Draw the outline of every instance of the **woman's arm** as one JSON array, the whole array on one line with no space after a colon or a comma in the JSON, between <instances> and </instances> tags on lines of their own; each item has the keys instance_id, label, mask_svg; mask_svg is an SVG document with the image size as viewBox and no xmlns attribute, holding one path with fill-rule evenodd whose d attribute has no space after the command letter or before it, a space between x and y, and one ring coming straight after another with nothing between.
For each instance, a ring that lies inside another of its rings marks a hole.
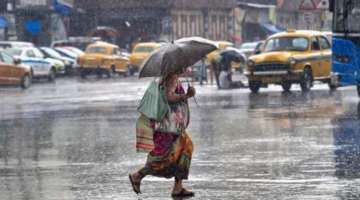
<instances>
[{"instance_id":1,"label":"woman's arm","mask_svg":"<svg viewBox=\"0 0 360 200\"><path fill-rule=\"evenodd\" d=\"M176 103L182 101L183 101L189 98L187 94L177 94L175 91L176 88L167 88L166 90L166 94L167 100L171 103Z\"/></svg>"},{"instance_id":2,"label":"woman's arm","mask_svg":"<svg viewBox=\"0 0 360 200\"><path fill-rule=\"evenodd\" d=\"M186 100L187 99L195 95L195 90L193 87L189 87L187 93L185 94L180 94L176 93L176 90L180 82L177 78L178 77L174 76L167 79L167 81L165 83L165 89L167 100L171 103L175 103Z\"/></svg>"}]
</instances>

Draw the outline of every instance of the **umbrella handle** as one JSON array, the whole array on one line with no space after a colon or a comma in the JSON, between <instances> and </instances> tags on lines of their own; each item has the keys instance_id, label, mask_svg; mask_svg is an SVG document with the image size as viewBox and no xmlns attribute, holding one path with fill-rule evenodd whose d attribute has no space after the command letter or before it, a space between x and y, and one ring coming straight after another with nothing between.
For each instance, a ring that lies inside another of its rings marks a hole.
<instances>
[{"instance_id":1,"label":"umbrella handle","mask_svg":"<svg viewBox=\"0 0 360 200\"><path fill-rule=\"evenodd\" d=\"M199 105L195 96L194 94L193 98L195 103L199 108L201 106ZM188 87L190 87L191 86L189 81L186 77L187 84L188 82Z\"/></svg>"}]
</instances>

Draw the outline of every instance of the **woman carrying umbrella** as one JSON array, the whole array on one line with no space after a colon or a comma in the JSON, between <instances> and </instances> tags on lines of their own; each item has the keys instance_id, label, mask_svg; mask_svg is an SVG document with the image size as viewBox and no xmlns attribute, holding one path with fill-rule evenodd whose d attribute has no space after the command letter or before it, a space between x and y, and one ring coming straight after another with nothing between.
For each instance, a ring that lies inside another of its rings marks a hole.
<instances>
[{"instance_id":1,"label":"woman carrying umbrella","mask_svg":"<svg viewBox=\"0 0 360 200\"><path fill-rule=\"evenodd\" d=\"M193 144L190 138L186 132L190 117L189 109L187 100L195 95L195 89L189 86L186 93L179 80L179 76L186 71L186 67L191 66L218 47L212 42L202 38L184 38L162 46L153 52L147 60L143 64L138 77L162 77L158 87L164 94L166 101L169 106L165 113L164 117L157 117L151 118L149 113L147 117L148 121L146 128L153 135L145 138L152 138L149 152L145 166L136 172L128 175L135 193L141 193L140 188L141 181L145 176L150 175L167 178L175 177L175 182L172 193L172 197L183 197L194 196L193 192L186 190L183 186L183 181L188 178L193 149ZM154 105L149 105L150 108L156 107L159 102L151 100L141 105L148 105L149 102L154 102ZM158 94L161 92L154 92Z\"/></svg>"},{"instance_id":2,"label":"woman carrying umbrella","mask_svg":"<svg viewBox=\"0 0 360 200\"><path fill-rule=\"evenodd\" d=\"M171 73L163 79L161 85L165 90L166 97L170 107L170 118L174 120L174 125L182 131L179 134L157 130L156 123L152 122L152 128L155 129L153 137L154 144L154 148L148 155L147 161L144 167L129 176L133 189L137 194L141 193L140 188L141 181L145 176L150 175L167 178L175 177L175 182L172 193L173 198L174 197L194 196L194 193L185 189L182 184L184 180L188 179L189 170L193 151L193 143L185 130L188 124L189 113L182 113L188 111L188 109L181 110L184 105L187 106L187 99L193 97L195 94L195 90L193 87L189 87L186 94L178 78L179 74L175 73Z\"/></svg>"}]
</instances>

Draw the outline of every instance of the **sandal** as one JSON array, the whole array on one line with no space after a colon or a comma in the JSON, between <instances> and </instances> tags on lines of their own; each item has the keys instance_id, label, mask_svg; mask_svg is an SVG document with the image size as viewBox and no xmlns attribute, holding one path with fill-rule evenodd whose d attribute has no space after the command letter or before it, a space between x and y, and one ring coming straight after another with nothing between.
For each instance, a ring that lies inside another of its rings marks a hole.
<instances>
[{"instance_id":1,"label":"sandal","mask_svg":"<svg viewBox=\"0 0 360 200\"><path fill-rule=\"evenodd\" d=\"M171 196L174 197L191 197L195 196L195 193L191 191L187 191L187 190L183 188L179 193L172 193Z\"/></svg>"},{"instance_id":2,"label":"sandal","mask_svg":"<svg viewBox=\"0 0 360 200\"><path fill-rule=\"evenodd\" d=\"M132 178L131 174L129 174L129 179L131 183L133 190L136 194L140 194L139 193L141 194L140 187L140 182L135 182Z\"/></svg>"}]
</instances>

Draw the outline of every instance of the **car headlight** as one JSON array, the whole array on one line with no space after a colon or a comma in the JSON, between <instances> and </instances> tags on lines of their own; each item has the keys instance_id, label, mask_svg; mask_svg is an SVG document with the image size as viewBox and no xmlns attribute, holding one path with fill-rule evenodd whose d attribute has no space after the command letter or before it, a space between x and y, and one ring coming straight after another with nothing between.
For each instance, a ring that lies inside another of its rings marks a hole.
<instances>
[{"instance_id":1,"label":"car headlight","mask_svg":"<svg viewBox=\"0 0 360 200\"><path fill-rule=\"evenodd\" d=\"M248 66L251 67L255 65L255 62L252 60L248 60L247 63Z\"/></svg>"},{"instance_id":2,"label":"car headlight","mask_svg":"<svg viewBox=\"0 0 360 200\"><path fill-rule=\"evenodd\" d=\"M66 60L64 62L65 65L71 65L70 61Z\"/></svg>"},{"instance_id":3,"label":"car headlight","mask_svg":"<svg viewBox=\"0 0 360 200\"><path fill-rule=\"evenodd\" d=\"M295 65L296 63L296 59L292 57L291 56L288 60L290 64L291 65Z\"/></svg>"},{"instance_id":4,"label":"car headlight","mask_svg":"<svg viewBox=\"0 0 360 200\"><path fill-rule=\"evenodd\" d=\"M338 62L345 63L349 63L351 62L351 58L349 56L345 55L343 55L333 54L333 59Z\"/></svg>"}]
</instances>

